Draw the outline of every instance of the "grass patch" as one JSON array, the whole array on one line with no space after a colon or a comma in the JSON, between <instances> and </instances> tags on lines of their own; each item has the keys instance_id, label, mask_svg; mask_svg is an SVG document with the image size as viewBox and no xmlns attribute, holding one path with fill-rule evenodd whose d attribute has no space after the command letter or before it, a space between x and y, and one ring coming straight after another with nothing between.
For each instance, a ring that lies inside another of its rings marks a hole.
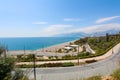
<instances>
[{"instance_id":1,"label":"grass patch","mask_svg":"<svg viewBox=\"0 0 120 80\"><path fill-rule=\"evenodd\" d=\"M84 80L102 80L101 76L95 76L91 77Z\"/></svg>"},{"instance_id":2,"label":"grass patch","mask_svg":"<svg viewBox=\"0 0 120 80\"><path fill-rule=\"evenodd\" d=\"M39 65L36 65L37 68L46 67L66 67L75 66L74 63L70 62L65 62L67 63L47 63ZM29 65L23 64L25 65L16 65L16 67L21 68L32 68L33 66L34 65Z\"/></svg>"},{"instance_id":3,"label":"grass patch","mask_svg":"<svg viewBox=\"0 0 120 80\"><path fill-rule=\"evenodd\" d=\"M93 63L98 61L94 59L92 60L87 60L84 62L89 63Z\"/></svg>"},{"instance_id":4,"label":"grass patch","mask_svg":"<svg viewBox=\"0 0 120 80\"><path fill-rule=\"evenodd\" d=\"M116 70L115 70L112 75L114 78L114 80L120 80L120 68Z\"/></svg>"}]
</instances>

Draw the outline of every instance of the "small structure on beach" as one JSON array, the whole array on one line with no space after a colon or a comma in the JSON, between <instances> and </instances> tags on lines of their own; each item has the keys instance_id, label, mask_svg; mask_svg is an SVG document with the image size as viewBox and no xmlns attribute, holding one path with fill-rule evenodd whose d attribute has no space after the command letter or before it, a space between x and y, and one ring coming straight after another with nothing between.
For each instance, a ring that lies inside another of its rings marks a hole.
<instances>
[{"instance_id":1,"label":"small structure on beach","mask_svg":"<svg viewBox=\"0 0 120 80\"><path fill-rule=\"evenodd\" d=\"M64 47L64 52L67 53L70 51L72 51L76 52L78 47L78 45L72 45L74 44L67 46Z\"/></svg>"},{"instance_id":2,"label":"small structure on beach","mask_svg":"<svg viewBox=\"0 0 120 80\"><path fill-rule=\"evenodd\" d=\"M43 59L49 59L49 57L47 56L43 56Z\"/></svg>"},{"instance_id":3,"label":"small structure on beach","mask_svg":"<svg viewBox=\"0 0 120 80\"><path fill-rule=\"evenodd\" d=\"M67 47L64 47L64 52L67 53L73 49L73 48L69 46L65 46Z\"/></svg>"},{"instance_id":4,"label":"small structure on beach","mask_svg":"<svg viewBox=\"0 0 120 80\"><path fill-rule=\"evenodd\" d=\"M70 47L74 48L78 48L79 45L70 45Z\"/></svg>"}]
</instances>

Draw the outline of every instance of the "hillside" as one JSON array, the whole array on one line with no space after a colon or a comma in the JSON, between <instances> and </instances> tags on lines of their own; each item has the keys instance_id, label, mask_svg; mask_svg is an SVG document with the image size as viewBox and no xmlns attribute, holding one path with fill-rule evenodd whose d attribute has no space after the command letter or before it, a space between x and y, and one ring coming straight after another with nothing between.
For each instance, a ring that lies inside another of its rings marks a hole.
<instances>
[{"instance_id":1,"label":"hillside","mask_svg":"<svg viewBox=\"0 0 120 80\"><path fill-rule=\"evenodd\" d=\"M119 43L120 43L120 33L118 34L106 34L106 36L92 37L90 37L82 38L74 42L74 43L78 45L82 45L86 43L88 43L92 49L97 53L94 54L86 53L82 52L84 53L80 53L80 57L83 58L93 57L103 55L104 54L114 46Z\"/></svg>"}]
</instances>

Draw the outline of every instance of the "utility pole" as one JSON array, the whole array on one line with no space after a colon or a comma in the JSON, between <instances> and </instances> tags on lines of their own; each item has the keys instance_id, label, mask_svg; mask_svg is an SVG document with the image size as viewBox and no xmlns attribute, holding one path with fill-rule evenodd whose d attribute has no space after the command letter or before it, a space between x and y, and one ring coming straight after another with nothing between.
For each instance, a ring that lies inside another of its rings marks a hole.
<instances>
[{"instance_id":1,"label":"utility pole","mask_svg":"<svg viewBox=\"0 0 120 80\"><path fill-rule=\"evenodd\" d=\"M24 46L24 56L25 54L25 44Z\"/></svg>"},{"instance_id":2,"label":"utility pole","mask_svg":"<svg viewBox=\"0 0 120 80\"><path fill-rule=\"evenodd\" d=\"M4 49L4 57L6 60L6 49Z\"/></svg>"},{"instance_id":3,"label":"utility pole","mask_svg":"<svg viewBox=\"0 0 120 80\"><path fill-rule=\"evenodd\" d=\"M42 51L44 54L44 45L42 45Z\"/></svg>"},{"instance_id":4,"label":"utility pole","mask_svg":"<svg viewBox=\"0 0 120 80\"><path fill-rule=\"evenodd\" d=\"M8 52L8 45L6 45L6 52Z\"/></svg>"},{"instance_id":5,"label":"utility pole","mask_svg":"<svg viewBox=\"0 0 120 80\"><path fill-rule=\"evenodd\" d=\"M112 49L112 55L114 52L112 47Z\"/></svg>"},{"instance_id":6,"label":"utility pole","mask_svg":"<svg viewBox=\"0 0 120 80\"><path fill-rule=\"evenodd\" d=\"M78 46L78 66L79 64L79 44Z\"/></svg>"},{"instance_id":7,"label":"utility pole","mask_svg":"<svg viewBox=\"0 0 120 80\"><path fill-rule=\"evenodd\" d=\"M6 53L7 49L6 51L6 45L5 44L3 48L4 56L5 60L6 58Z\"/></svg>"},{"instance_id":8,"label":"utility pole","mask_svg":"<svg viewBox=\"0 0 120 80\"><path fill-rule=\"evenodd\" d=\"M36 80L36 70L35 59L35 54L33 54L33 58L34 66L33 64L34 72L34 80Z\"/></svg>"}]
</instances>

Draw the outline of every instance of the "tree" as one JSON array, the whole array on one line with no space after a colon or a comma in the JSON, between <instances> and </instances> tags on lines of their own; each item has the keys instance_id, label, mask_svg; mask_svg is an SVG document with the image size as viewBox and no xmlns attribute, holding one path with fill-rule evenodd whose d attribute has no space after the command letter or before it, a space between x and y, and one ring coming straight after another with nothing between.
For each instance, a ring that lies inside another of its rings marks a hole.
<instances>
[{"instance_id":1,"label":"tree","mask_svg":"<svg viewBox=\"0 0 120 80\"><path fill-rule=\"evenodd\" d=\"M7 48L5 48L5 47L0 45L0 58L3 53L4 53L4 58L6 58L6 54Z\"/></svg>"},{"instance_id":2,"label":"tree","mask_svg":"<svg viewBox=\"0 0 120 80\"><path fill-rule=\"evenodd\" d=\"M108 43L109 39L109 35L110 34L106 33L106 40Z\"/></svg>"},{"instance_id":3,"label":"tree","mask_svg":"<svg viewBox=\"0 0 120 80\"><path fill-rule=\"evenodd\" d=\"M12 57L8 57L4 58L0 56L0 80L28 80L28 78L24 76L24 74L21 70L17 71L15 69L15 59ZM0 55L5 51L6 51L4 47L0 47ZM14 72L14 74L11 73ZM24 78L23 79L23 77L24 77Z\"/></svg>"},{"instance_id":4,"label":"tree","mask_svg":"<svg viewBox=\"0 0 120 80\"><path fill-rule=\"evenodd\" d=\"M12 80L29 80L27 76L24 76L24 71L18 69L14 71L13 75Z\"/></svg>"},{"instance_id":5,"label":"tree","mask_svg":"<svg viewBox=\"0 0 120 80\"><path fill-rule=\"evenodd\" d=\"M4 47L0 46L0 54L1 56L4 51L5 50Z\"/></svg>"},{"instance_id":6,"label":"tree","mask_svg":"<svg viewBox=\"0 0 120 80\"><path fill-rule=\"evenodd\" d=\"M6 80L10 79L12 75L11 76L11 72L14 68L14 59L12 58L5 58L7 59L1 58L0 63L0 80Z\"/></svg>"}]
</instances>

